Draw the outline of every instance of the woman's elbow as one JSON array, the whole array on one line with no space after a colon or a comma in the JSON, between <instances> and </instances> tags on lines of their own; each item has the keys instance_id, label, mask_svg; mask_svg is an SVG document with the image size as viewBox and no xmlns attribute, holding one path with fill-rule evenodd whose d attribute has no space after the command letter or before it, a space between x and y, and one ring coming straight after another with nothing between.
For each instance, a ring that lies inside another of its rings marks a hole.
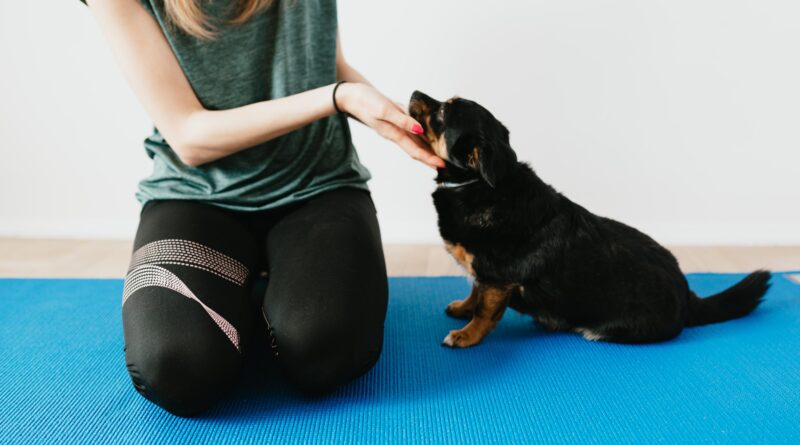
<instances>
[{"instance_id":1,"label":"woman's elbow","mask_svg":"<svg viewBox=\"0 0 800 445\"><path fill-rule=\"evenodd\" d=\"M179 139L174 142L170 142L169 144L172 150L182 163L190 167L197 167L208 161L200 155L201 151L197 146L188 141L184 141Z\"/></svg>"},{"instance_id":2,"label":"woman's elbow","mask_svg":"<svg viewBox=\"0 0 800 445\"><path fill-rule=\"evenodd\" d=\"M197 150L185 147L173 151L175 151L182 163L190 167L198 167L210 161L210 160L198 154Z\"/></svg>"},{"instance_id":3,"label":"woman's elbow","mask_svg":"<svg viewBox=\"0 0 800 445\"><path fill-rule=\"evenodd\" d=\"M174 152L183 164L192 167L197 167L210 161L204 154L206 151L200 143L204 138L186 124L181 128L175 128L171 133L171 139L167 138L167 141Z\"/></svg>"},{"instance_id":4,"label":"woman's elbow","mask_svg":"<svg viewBox=\"0 0 800 445\"><path fill-rule=\"evenodd\" d=\"M187 166L195 168L204 164L209 161L196 156L188 156L184 155L184 156L179 155L181 162Z\"/></svg>"}]
</instances>

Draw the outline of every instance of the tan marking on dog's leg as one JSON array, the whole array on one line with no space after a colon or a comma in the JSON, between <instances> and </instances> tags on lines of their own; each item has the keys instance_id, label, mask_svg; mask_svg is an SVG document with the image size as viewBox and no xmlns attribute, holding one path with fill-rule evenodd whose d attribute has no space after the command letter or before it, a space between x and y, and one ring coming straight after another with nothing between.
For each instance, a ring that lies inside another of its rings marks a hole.
<instances>
[{"instance_id":1,"label":"tan marking on dog's leg","mask_svg":"<svg viewBox=\"0 0 800 445\"><path fill-rule=\"evenodd\" d=\"M479 298L479 293L477 290L477 283L473 283L472 289L469 295L463 300L455 300L448 305L445 312L451 317L460 318L471 318L475 308L478 304Z\"/></svg>"},{"instance_id":2,"label":"tan marking on dog's leg","mask_svg":"<svg viewBox=\"0 0 800 445\"><path fill-rule=\"evenodd\" d=\"M510 285L502 287L487 286L480 284L476 287L479 294L479 300L474 312L472 320L463 328L459 330L450 331L443 341L443 345L460 348L472 346L479 343L484 337L494 329L497 323L502 317L507 306L510 295L512 290L515 286Z\"/></svg>"}]
</instances>

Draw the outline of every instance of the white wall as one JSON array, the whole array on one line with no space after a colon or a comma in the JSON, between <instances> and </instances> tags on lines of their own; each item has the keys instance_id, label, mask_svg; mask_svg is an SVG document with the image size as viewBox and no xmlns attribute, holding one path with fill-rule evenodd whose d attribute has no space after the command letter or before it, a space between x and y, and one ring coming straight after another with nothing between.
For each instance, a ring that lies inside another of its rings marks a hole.
<instances>
[{"instance_id":1,"label":"white wall","mask_svg":"<svg viewBox=\"0 0 800 445\"><path fill-rule=\"evenodd\" d=\"M341 35L348 60L388 95L402 102L417 88L441 99L456 94L482 102L510 128L513 147L545 180L591 210L633 224L665 243L800 244L800 26L800 3L793 0L694 0L540 1L416 0L403 2L339 0ZM133 196L137 181L150 171L141 143L151 126L118 71L88 11L76 1L2 2L0 15L0 235L132 238L139 208ZM433 172L409 160L401 152L355 122L352 126L361 157L375 175L371 183L386 242L434 242L438 239L430 196Z\"/></svg>"}]
</instances>

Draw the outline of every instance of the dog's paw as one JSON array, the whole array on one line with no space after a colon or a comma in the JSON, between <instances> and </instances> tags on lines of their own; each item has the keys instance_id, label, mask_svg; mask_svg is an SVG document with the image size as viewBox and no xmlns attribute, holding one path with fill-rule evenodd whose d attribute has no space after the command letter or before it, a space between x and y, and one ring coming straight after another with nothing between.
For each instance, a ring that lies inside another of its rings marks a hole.
<instances>
[{"instance_id":1,"label":"dog's paw","mask_svg":"<svg viewBox=\"0 0 800 445\"><path fill-rule=\"evenodd\" d=\"M450 331L448 335L444 339L442 343L443 346L447 346L453 348L466 348L478 344L481 339L476 335L470 335L469 331L463 329L461 330L456 330Z\"/></svg>"},{"instance_id":2,"label":"dog's paw","mask_svg":"<svg viewBox=\"0 0 800 445\"><path fill-rule=\"evenodd\" d=\"M468 319L472 318L473 310L465 305L462 300L457 300L452 302L446 307L445 311L448 316L455 318L464 319Z\"/></svg>"}]
</instances>

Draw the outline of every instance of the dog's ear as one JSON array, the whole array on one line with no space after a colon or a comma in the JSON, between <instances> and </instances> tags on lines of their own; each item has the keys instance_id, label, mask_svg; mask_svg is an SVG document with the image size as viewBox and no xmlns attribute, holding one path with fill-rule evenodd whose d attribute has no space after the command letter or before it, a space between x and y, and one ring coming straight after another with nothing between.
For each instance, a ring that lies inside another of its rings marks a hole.
<instances>
[{"instance_id":1,"label":"dog's ear","mask_svg":"<svg viewBox=\"0 0 800 445\"><path fill-rule=\"evenodd\" d=\"M471 164L476 165L479 172L484 179L491 187L495 187L500 180L510 171L517 162L517 158L515 153L511 147L509 141L509 133L506 127L498 122L492 124L490 129L482 131L477 143L469 157Z\"/></svg>"}]
</instances>

